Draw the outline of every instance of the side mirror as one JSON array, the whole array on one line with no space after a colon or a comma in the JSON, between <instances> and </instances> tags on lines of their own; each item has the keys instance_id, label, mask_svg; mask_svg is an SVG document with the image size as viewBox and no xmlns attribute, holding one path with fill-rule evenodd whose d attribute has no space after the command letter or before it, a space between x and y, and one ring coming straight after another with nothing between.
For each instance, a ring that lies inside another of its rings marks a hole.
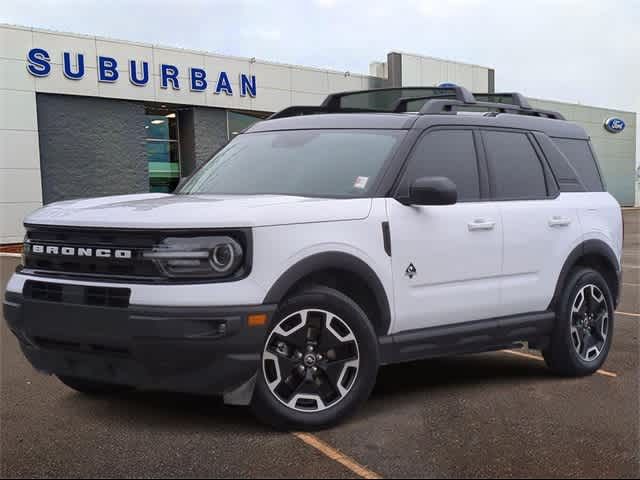
<instances>
[{"instance_id":1,"label":"side mirror","mask_svg":"<svg viewBox=\"0 0 640 480\"><path fill-rule=\"evenodd\" d=\"M415 180L411 185L409 191L409 204L414 205L451 205L457 203L457 187L448 177L422 177Z\"/></svg>"}]
</instances>

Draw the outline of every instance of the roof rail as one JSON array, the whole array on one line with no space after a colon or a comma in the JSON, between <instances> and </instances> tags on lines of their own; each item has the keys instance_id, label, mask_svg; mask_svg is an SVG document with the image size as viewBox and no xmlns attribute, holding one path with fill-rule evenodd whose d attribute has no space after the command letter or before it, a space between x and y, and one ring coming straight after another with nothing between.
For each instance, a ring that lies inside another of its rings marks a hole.
<instances>
[{"instance_id":1,"label":"roof rail","mask_svg":"<svg viewBox=\"0 0 640 480\"><path fill-rule=\"evenodd\" d=\"M498 113L507 113L549 118L550 119L565 120L564 116L558 112L539 109L533 109L531 106L525 107L513 104L488 102L477 102L474 104L467 104L456 100L440 99L432 99L427 101L419 111L420 115L453 113L459 110L485 111Z\"/></svg>"},{"instance_id":2,"label":"roof rail","mask_svg":"<svg viewBox=\"0 0 640 480\"><path fill-rule=\"evenodd\" d=\"M463 87L455 86L457 87L394 87L382 88L354 91L341 92L328 95L320 106L327 108L329 112L338 112L350 107L347 105L343 105L342 101L349 98L357 104L358 97L364 97L374 95L378 97L381 101L376 108L362 107L364 111L370 110L390 112L389 106L384 104L385 99L392 106L396 98L400 98L406 93L415 93L425 97L429 97L448 96L452 94L459 100L467 102L474 102L473 95L468 90Z\"/></svg>"},{"instance_id":3,"label":"roof rail","mask_svg":"<svg viewBox=\"0 0 640 480\"><path fill-rule=\"evenodd\" d=\"M408 103L422 101L422 105L416 109L419 114L442 114L453 113L459 110L484 111L495 114L508 113L564 120L564 116L557 112L533 108L521 93L472 93L464 87L457 86L453 87L413 87L387 88L342 92L328 95L320 106L291 106L271 115L269 119L324 113L400 113L407 112Z\"/></svg>"}]
</instances>

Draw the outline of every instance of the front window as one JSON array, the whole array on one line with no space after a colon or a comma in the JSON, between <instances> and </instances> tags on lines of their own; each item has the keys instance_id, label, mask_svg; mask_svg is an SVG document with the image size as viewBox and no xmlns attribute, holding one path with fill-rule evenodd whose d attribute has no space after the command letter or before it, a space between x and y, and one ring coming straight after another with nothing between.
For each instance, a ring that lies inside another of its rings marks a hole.
<instances>
[{"instance_id":1,"label":"front window","mask_svg":"<svg viewBox=\"0 0 640 480\"><path fill-rule=\"evenodd\" d=\"M296 130L243 134L236 138L217 154L185 184L179 193L190 194L276 194L323 197L363 197L369 195L386 161L404 136L405 131L375 130Z\"/></svg>"}]
</instances>

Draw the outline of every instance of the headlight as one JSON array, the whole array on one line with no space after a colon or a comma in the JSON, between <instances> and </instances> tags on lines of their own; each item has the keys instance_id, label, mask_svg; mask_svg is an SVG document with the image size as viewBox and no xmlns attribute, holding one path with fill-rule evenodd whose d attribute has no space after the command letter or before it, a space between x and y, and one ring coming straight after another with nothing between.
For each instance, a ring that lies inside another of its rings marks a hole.
<instances>
[{"instance_id":1,"label":"headlight","mask_svg":"<svg viewBox=\"0 0 640 480\"><path fill-rule=\"evenodd\" d=\"M167 276L172 277L210 278L231 276L240 269L243 263L243 248L234 238L227 236L219 237L204 237L188 238L170 237L165 239L151 251L143 254L145 258L152 259Z\"/></svg>"}]
</instances>

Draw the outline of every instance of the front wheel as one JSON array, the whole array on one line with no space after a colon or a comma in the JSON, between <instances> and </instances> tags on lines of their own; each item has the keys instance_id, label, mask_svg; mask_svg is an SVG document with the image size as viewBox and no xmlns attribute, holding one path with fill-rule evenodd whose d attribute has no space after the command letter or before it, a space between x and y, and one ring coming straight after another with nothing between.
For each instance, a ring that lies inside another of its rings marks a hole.
<instances>
[{"instance_id":1,"label":"front wheel","mask_svg":"<svg viewBox=\"0 0 640 480\"><path fill-rule=\"evenodd\" d=\"M378 358L377 337L364 311L350 298L338 291L327 287L314 287L288 298L279 308L264 345L252 406L259 419L281 429L315 429L327 427L338 422L354 411L370 394L375 383L379 362Z\"/></svg>"},{"instance_id":2,"label":"front wheel","mask_svg":"<svg viewBox=\"0 0 640 480\"><path fill-rule=\"evenodd\" d=\"M607 283L599 272L589 268L579 268L570 275L565 289L556 308L557 319L549 347L542 352L547 364L554 372L566 376L582 376L592 374L602 366L609 352L612 342L614 318L613 298Z\"/></svg>"}]
</instances>

